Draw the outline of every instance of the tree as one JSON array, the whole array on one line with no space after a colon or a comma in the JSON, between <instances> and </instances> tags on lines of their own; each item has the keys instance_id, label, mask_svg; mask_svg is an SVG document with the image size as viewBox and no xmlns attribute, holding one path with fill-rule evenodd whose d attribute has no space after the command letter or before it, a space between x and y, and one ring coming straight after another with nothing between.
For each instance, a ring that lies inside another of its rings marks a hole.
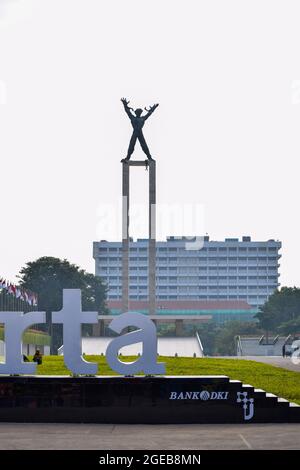
<instances>
[{"instance_id":1,"label":"tree","mask_svg":"<svg viewBox=\"0 0 300 470\"><path fill-rule=\"evenodd\" d=\"M278 332L285 334L295 334L300 333L300 316L295 319L293 319L287 322L281 324L278 328Z\"/></svg>"},{"instance_id":2,"label":"tree","mask_svg":"<svg viewBox=\"0 0 300 470\"><path fill-rule=\"evenodd\" d=\"M225 323L218 333L216 337L216 345L215 343L216 352L221 355L236 355L235 344L235 337L239 335L255 335L259 334L258 324L255 322L246 322L234 321L230 321Z\"/></svg>"},{"instance_id":3,"label":"tree","mask_svg":"<svg viewBox=\"0 0 300 470\"><path fill-rule=\"evenodd\" d=\"M219 332L222 327L216 323L212 321L206 323L190 324L189 327L189 332L190 330L189 336L195 336L197 331L199 336L204 350L204 354L208 356L212 356L215 354L216 346L216 339Z\"/></svg>"},{"instance_id":4,"label":"tree","mask_svg":"<svg viewBox=\"0 0 300 470\"><path fill-rule=\"evenodd\" d=\"M277 290L269 297L268 301L264 304L256 315L259 321L260 327L267 332L270 331L280 331L281 325L286 324L287 328L290 321L290 325L292 325L294 321L300 317L300 289L295 287L292 288L284 287L279 290Z\"/></svg>"},{"instance_id":5,"label":"tree","mask_svg":"<svg viewBox=\"0 0 300 470\"><path fill-rule=\"evenodd\" d=\"M80 268L76 265L70 263L66 259L62 260L54 257L41 257L35 261L29 262L21 269L18 277L20 286L38 293L38 309L42 311L46 311L46 324L45 329L51 334L52 340L52 345L51 352L56 352L58 347L62 345L62 325L51 325L51 312L61 310L62 306L62 293L63 289L77 288L81 289L83 310L93 310L98 311L102 314L108 313L106 305L106 293L107 289L102 280ZM86 331L92 327L87 325Z\"/></svg>"}]
</instances>

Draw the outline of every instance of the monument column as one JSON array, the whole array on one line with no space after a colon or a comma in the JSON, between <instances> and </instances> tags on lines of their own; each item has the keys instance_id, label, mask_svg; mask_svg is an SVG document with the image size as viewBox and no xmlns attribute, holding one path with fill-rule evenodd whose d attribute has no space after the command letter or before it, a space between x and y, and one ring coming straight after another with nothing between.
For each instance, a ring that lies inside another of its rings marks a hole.
<instances>
[{"instance_id":1,"label":"monument column","mask_svg":"<svg viewBox=\"0 0 300 470\"><path fill-rule=\"evenodd\" d=\"M156 164L155 160L149 161L149 226L148 269L148 287L149 309L149 315L155 315L156 311Z\"/></svg>"},{"instance_id":2,"label":"monument column","mask_svg":"<svg viewBox=\"0 0 300 470\"><path fill-rule=\"evenodd\" d=\"M130 166L141 166L149 170L149 205L148 209L149 225L148 264L148 310L150 315L154 315L156 311L155 303L156 299L156 233L155 220L156 198L156 164L150 153L149 149L143 134L143 128L146 121L152 114L159 105L155 104L147 109L145 107L146 115L142 114L144 110L140 108L134 109L129 106L130 101L123 97L121 100L125 111L130 120L133 130L126 157L121 160L123 169L122 198L123 196L122 207L123 211L122 218L123 223L122 230L122 312L129 311L129 275L130 271L129 267L130 251L129 224L129 192ZM143 151L147 157L147 160L141 161L134 161L130 160L132 154L133 154L137 140L139 142Z\"/></svg>"},{"instance_id":3,"label":"monument column","mask_svg":"<svg viewBox=\"0 0 300 470\"><path fill-rule=\"evenodd\" d=\"M124 162L123 161L122 168L122 312L125 312L129 311L129 192L130 188L129 169L129 164Z\"/></svg>"},{"instance_id":4,"label":"monument column","mask_svg":"<svg viewBox=\"0 0 300 470\"><path fill-rule=\"evenodd\" d=\"M130 237L129 229L130 191L130 166L137 166L149 169L149 205L148 209L149 223L148 258L148 313L153 316L156 312L156 217L156 163L153 159L152 161L127 161L122 163L122 174L123 178L122 191L122 312L129 312L129 282L130 278L129 273Z\"/></svg>"}]
</instances>

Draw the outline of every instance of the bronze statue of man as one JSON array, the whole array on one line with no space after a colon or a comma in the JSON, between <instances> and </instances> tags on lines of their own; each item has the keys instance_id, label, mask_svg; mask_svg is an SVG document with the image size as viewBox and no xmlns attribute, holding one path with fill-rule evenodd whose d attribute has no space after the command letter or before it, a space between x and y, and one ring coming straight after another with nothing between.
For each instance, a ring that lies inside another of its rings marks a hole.
<instances>
[{"instance_id":1,"label":"bronze statue of man","mask_svg":"<svg viewBox=\"0 0 300 470\"><path fill-rule=\"evenodd\" d=\"M137 139L138 140L144 153L147 155L148 160L153 160L143 134L142 129L146 121L158 106L158 104L153 105L148 109L144 108L148 113L142 117L143 110L139 108L134 111L133 109L129 107L129 101L123 98L121 100L124 106L125 111L130 119L133 129L133 133L131 137L126 157L121 161L125 162L129 160L134 150Z\"/></svg>"}]
</instances>

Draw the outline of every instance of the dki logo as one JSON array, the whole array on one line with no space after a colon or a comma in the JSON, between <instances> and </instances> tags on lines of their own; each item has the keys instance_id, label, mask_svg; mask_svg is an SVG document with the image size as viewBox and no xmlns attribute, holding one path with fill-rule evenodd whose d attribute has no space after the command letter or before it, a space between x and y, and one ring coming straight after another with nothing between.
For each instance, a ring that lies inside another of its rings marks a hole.
<instances>
[{"instance_id":1,"label":"dki logo","mask_svg":"<svg viewBox=\"0 0 300 470\"><path fill-rule=\"evenodd\" d=\"M252 419L254 415L254 398L248 398L248 392L237 392L237 403L243 403L244 419L246 421Z\"/></svg>"}]
</instances>

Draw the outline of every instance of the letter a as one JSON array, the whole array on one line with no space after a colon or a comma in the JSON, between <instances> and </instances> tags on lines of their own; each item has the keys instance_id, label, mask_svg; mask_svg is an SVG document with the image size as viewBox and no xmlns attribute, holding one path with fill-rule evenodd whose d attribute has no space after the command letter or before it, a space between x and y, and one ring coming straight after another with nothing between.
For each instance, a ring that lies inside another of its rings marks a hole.
<instances>
[{"instance_id":1,"label":"letter a","mask_svg":"<svg viewBox=\"0 0 300 470\"><path fill-rule=\"evenodd\" d=\"M143 314L131 312L127 312L119 315L110 323L109 328L118 333L128 326L134 326L141 329L120 336L114 339L109 344L106 353L106 359L110 367L117 372L123 375L131 375L143 372L146 374L165 374L165 364L156 362L157 356L157 340L155 324ZM126 345L134 344L142 341L142 354L140 358L134 362L130 363L121 362L118 358L119 350Z\"/></svg>"}]
</instances>

